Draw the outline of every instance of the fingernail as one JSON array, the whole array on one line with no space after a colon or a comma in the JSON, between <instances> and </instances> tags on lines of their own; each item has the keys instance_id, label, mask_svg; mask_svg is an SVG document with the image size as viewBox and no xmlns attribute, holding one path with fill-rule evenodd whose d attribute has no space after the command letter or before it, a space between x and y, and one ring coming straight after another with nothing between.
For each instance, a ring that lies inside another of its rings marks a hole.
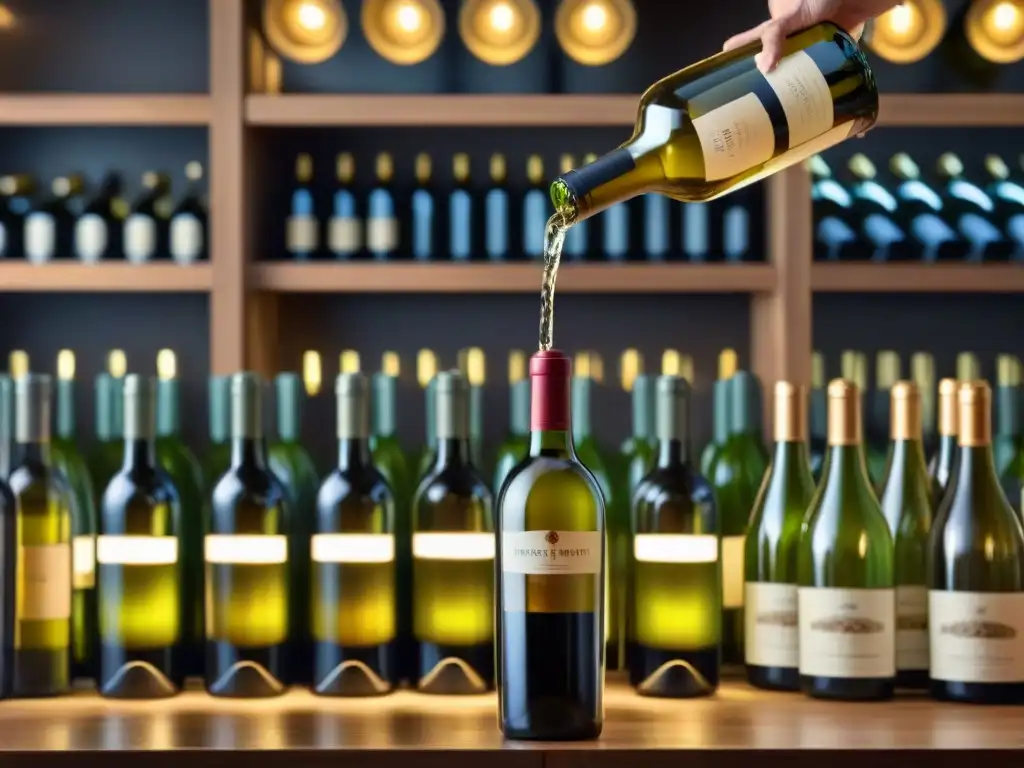
<instances>
[{"instance_id":1,"label":"fingernail","mask_svg":"<svg viewBox=\"0 0 1024 768\"><path fill-rule=\"evenodd\" d=\"M755 62L757 67L762 74L767 74L770 68L766 65L766 58L763 52L759 53L755 56Z\"/></svg>"}]
</instances>

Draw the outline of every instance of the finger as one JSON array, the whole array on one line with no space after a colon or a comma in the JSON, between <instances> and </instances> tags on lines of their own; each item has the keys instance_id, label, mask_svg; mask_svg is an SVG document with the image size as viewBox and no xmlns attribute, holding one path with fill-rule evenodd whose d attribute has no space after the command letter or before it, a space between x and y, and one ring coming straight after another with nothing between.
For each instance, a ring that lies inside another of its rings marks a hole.
<instances>
[{"instance_id":1,"label":"finger","mask_svg":"<svg viewBox=\"0 0 1024 768\"><path fill-rule=\"evenodd\" d=\"M865 23L860 23L849 30L849 34L856 40L859 41L864 33L865 27Z\"/></svg>"},{"instance_id":2,"label":"finger","mask_svg":"<svg viewBox=\"0 0 1024 768\"><path fill-rule=\"evenodd\" d=\"M767 21L759 25L742 33L735 35L727 40L723 46L723 50L728 51L759 40L762 36L764 29L773 22Z\"/></svg>"},{"instance_id":3,"label":"finger","mask_svg":"<svg viewBox=\"0 0 1024 768\"><path fill-rule=\"evenodd\" d=\"M780 60L783 42L788 31L789 17L774 20L764 28L761 36L762 50L755 58L755 62L759 70L763 73L767 73L774 69Z\"/></svg>"}]
</instances>

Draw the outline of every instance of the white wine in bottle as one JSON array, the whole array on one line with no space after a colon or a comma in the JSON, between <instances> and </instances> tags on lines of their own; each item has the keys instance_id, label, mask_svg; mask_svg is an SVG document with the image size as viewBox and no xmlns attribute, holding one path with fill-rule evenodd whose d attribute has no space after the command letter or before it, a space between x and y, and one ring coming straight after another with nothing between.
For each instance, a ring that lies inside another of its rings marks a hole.
<instances>
[{"instance_id":1,"label":"white wine in bottle","mask_svg":"<svg viewBox=\"0 0 1024 768\"><path fill-rule=\"evenodd\" d=\"M653 191L687 202L711 200L803 160L853 135L860 135L873 126L878 114L878 97L873 74L855 39L831 23L822 23L786 38L779 66L763 75L754 64L759 42L716 55L658 81L642 95L633 136L621 146L591 164L557 178L551 189L553 203L569 224L587 218L619 202Z\"/></svg>"}]
</instances>

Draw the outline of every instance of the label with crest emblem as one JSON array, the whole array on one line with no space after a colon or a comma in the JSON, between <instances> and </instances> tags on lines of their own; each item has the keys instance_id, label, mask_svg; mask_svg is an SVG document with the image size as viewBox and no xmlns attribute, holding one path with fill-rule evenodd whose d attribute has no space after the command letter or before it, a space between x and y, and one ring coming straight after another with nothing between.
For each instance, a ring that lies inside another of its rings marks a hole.
<instances>
[{"instance_id":1,"label":"label with crest emblem","mask_svg":"<svg viewBox=\"0 0 1024 768\"><path fill-rule=\"evenodd\" d=\"M504 532L502 536L502 568L503 572L533 575L582 574L597 574L601 571L603 535L600 531L541 531Z\"/></svg>"}]
</instances>

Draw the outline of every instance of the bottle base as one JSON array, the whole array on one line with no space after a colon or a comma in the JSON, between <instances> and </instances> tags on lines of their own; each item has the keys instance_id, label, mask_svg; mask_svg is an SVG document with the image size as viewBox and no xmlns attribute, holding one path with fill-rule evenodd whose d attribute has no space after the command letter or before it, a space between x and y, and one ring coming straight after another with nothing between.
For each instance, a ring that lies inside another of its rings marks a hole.
<instances>
[{"instance_id":1,"label":"bottle base","mask_svg":"<svg viewBox=\"0 0 1024 768\"><path fill-rule=\"evenodd\" d=\"M390 644L368 647L345 647L329 643L317 643L314 650L315 668L312 689L315 694L324 696L367 697L386 695L394 690L393 675L393 652Z\"/></svg>"},{"instance_id":2,"label":"bottle base","mask_svg":"<svg viewBox=\"0 0 1024 768\"><path fill-rule=\"evenodd\" d=\"M798 668L769 667L747 664L746 669L748 683L755 687L768 690L791 691L800 691L800 677Z\"/></svg>"},{"instance_id":3,"label":"bottle base","mask_svg":"<svg viewBox=\"0 0 1024 768\"><path fill-rule=\"evenodd\" d=\"M448 646L420 641L417 645L418 673L415 687L418 692L445 695L472 695L485 693L494 689L494 649L491 643L472 646Z\"/></svg>"},{"instance_id":4,"label":"bottle base","mask_svg":"<svg viewBox=\"0 0 1024 768\"><path fill-rule=\"evenodd\" d=\"M800 675L800 688L806 694L814 698L854 701L872 701L889 699L894 696L895 686L895 678L837 678Z\"/></svg>"},{"instance_id":5,"label":"bottle base","mask_svg":"<svg viewBox=\"0 0 1024 768\"><path fill-rule=\"evenodd\" d=\"M64 695L70 691L70 665L67 651L16 649L10 652L10 665L6 668L11 670L10 685L10 694L12 698L43 698Z\"/></svg>"},{"instance_id":6,"label":"bottle base","mask_svg":"<svg viewBox=\"0 0 1024 768\"><path fill-rule=\"evenodd\" d=\"M630 663L630 683L639 695L662 698L691 698L711 695L717 690L720 678L718 647L711 648L671 651L651 648L636 644Z\"/></svg>"},{"instance_id":7,"label":"bottle base","mask_svg":"<svg viewBox=\"0 0 1024 768\"><path fill-rule=\"evenodd\" d=\"M988 705L1018 705L1024 703L1024 682L1018 683L969 683L937 680L931 679L928 688L932 697L940 700L953 702Z\"/></svg>"},{"instance_id":8,"label":"bottle base","mask_svg":"<svg viewBox=\"0 0 1024 768\"><path fill-rule=\"evenodd\" d=\"M106 698L131 699L154 699L167 698L177 695L183 687L184 675L176 668L175 649L169 648L141 649L128 649L123 646L111 645L101 645L97 688L100 695Z\"/></svg>"},{"instance_id":9,"label":"bottle base","mask_svg":"<svg viewBox=\"0 0 1024 768\"><path fill-rule=\"evenodd\" d=\"M512 741L581 741L596 740L600 738L604 725L600 722L594 722L584 725L577 724L544 726L521 728L512 727L507 722L501 722L501 729L504 739Z\"/></svg>"},{"instance_id":10,"label":"bottle base","mask_svg":"<svg viewBox=\"0 0 1024 768\"><path fill-rule=\"evenodd\" d=\"M278 645L261 648L244 648L222 641L212 641L207 644L206 685L207 692L213 696L229 698L268 698L282 695L286 690L285 675L283 671L287 647L283 645Z\"/></svg>"}]
</instances>

